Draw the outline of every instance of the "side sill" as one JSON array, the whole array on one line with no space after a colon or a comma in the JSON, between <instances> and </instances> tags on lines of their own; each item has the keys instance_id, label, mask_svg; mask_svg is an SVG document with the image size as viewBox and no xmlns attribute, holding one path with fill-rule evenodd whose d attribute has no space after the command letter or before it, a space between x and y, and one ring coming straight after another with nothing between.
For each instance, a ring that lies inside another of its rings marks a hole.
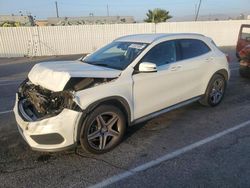
<instances>
[{"instance_id":1,"label":"side sill","mask_svg":"<svg viewBox=\"0 0 250 188\"><path fill-rule=\"evenodd\" d=\"M154 112L150 114L134 120L131 124L132 125L134 125L151 119L160 115L176 109L187 105L197 101L203 96L201 95L202 96L198 96L185 101L171 106L161 110Z\"/></svg>"}]
</instances>

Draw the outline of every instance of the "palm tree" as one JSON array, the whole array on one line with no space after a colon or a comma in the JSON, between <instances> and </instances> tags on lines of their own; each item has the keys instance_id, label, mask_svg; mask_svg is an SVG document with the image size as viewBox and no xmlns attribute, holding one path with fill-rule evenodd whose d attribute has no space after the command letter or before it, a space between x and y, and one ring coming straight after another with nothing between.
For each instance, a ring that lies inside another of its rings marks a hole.
<instances>
[{"instance_id":1,"label":"palm tree","mask_svg":"<svg viewBox=\"0 0 250 188\"><path fill-rule=\"evenodd\" d=\"M164 10L164 9L157 8L153 10L148 10L147 17L144 21L147 22L154 23L167 22L165 21L169 19L173 17L170 14L169 16L169 11Z\"/></svg>"}]
</instances>

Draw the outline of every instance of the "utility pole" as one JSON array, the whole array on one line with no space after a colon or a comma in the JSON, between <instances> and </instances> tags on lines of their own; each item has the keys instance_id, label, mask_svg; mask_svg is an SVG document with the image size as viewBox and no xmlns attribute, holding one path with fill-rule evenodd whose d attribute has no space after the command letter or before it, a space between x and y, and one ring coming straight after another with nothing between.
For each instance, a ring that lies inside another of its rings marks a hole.
<instances>
[{"instance_id":1,"label":"utility pole","mask_svg":"<svg viewBox=\"0 0 250 188\"><path fill-rule=\"evenodd\" d=\"M107 15L109 18L109 5L107 3Z\"/></svg>"},{"instance_id":2,"label":"utility pole","mask_svg":"<svg viewBox=\"0 0 250 188\"><path fill-rule=\"evenodd\" d=\"M202 0L199 0L198 10L197 10L196 14L195 21L197 21L199 14L200 9Z\"/></svg>"},{"instance_id":3,"label":"utility pole","mask_svg":"<svg viewBox=\"0 0 250 188\"><path fill-rule=\"evenodd\" d=\"M55 1L56 11L57 18L59 18L58 7L57 1Z\"/></svg>"},{"instance_id":4,"label":"utility pole","mask_svg":"<svg viewBox=\"0 0 250 188\"><path fill-rule=\"evenodd\" d=\"M195 9L194 14L194 19L195 21L197 10L197 4L195 4L195 8L194 11Z\"/></svg>"}]
</instances>

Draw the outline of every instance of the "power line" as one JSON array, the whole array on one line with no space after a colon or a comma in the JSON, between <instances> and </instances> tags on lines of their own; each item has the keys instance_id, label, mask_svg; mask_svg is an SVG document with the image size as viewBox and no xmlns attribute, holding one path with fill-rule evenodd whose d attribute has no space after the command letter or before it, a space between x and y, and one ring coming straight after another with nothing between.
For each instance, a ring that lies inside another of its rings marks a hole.
<instances>
[{"instance_id":1,"label":"power line","mask_svg":"<svg viewBox=\"0 0 250 188\"><path fill-rule=\"evenodd\" d=\"M202 0L199 0L199 3L196 15L195 20L196 21L197 21L199 14L201 4Z\"/></svg>"},{"instance_id":2,"label":"power line","mask_svg":"<svg viewBox=\"0 0 250 188\"><path fill-rule=\"evenodd\" d=\"M195 4L194 15L194 20L196 18L197 8L197 4Z\"/></svg>"}]
</instances>

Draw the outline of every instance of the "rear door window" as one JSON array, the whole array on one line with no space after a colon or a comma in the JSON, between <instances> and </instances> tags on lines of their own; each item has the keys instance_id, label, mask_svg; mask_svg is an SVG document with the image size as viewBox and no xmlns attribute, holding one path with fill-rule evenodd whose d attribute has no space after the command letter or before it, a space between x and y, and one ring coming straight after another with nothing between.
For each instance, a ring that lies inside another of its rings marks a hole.
<instances>
[{"instance_id":1,"label":"rear door window","mask_svg":"<svg viewBox=\"0 0 250 188\"><path fill-rule=\"evenodd\" d=\"M182 57L178 58L182 60L199 56L207 53L212 50L202 41L197 39L181 39L177 41L179 42L178 43L180 52L180 56Z\"/></svg>"}]
</instances>

